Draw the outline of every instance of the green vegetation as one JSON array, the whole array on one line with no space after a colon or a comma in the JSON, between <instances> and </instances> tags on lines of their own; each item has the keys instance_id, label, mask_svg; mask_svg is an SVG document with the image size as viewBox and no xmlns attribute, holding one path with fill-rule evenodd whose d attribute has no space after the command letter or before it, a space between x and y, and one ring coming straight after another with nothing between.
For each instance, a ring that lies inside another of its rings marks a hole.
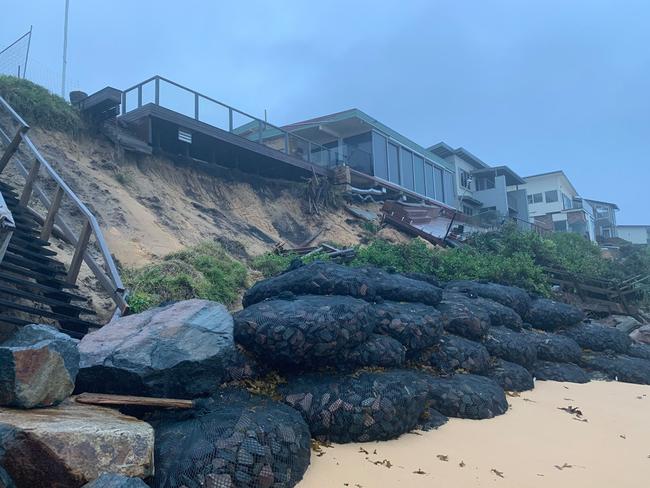
<instances>
[{"instance_id":1,"label":"green vegetation","mask_svg":"<svg viewBox=\"0 0 650 488\"><path fill-rule=\"evenodd\" d=\"M136 269L129 269L123 274L126 285L131 291L128 301L132 311L137 313L165 302L197 298L209 299L232 306L239 298L243 289L247 286L247 271L243 264L231 258L218 244L207 242L166 256L161 261Z\"/></svg>"},{"instance_id":2,"label":"green vegetation","mask_svg":"<svg viewBox=\"0 0 650 488\"><path fill-rule=\"evenodd\" d=\"M30 81L11 76L0 75L0 94L26 122L42 128L74 133L78 132L82 127L82 121L77 110L62 98L51 93L45 88Z\"/></svg>"},{"instance_id":3,"label":"green vegetation","mask_svg":"<svg viewBox=\"0 0 650 488\"><path fill-rule=\"evenodd\" d=\"M290 253L285 255L281 255L270 252L253 258L250 264L251 268L261 273L266 278L278 275L285 271L294 260L298 259L305 264L319 260L327 260L328 258L327 254L320 252L312 254L308 256L300 256Z\"/></svg>"}]
</instances>

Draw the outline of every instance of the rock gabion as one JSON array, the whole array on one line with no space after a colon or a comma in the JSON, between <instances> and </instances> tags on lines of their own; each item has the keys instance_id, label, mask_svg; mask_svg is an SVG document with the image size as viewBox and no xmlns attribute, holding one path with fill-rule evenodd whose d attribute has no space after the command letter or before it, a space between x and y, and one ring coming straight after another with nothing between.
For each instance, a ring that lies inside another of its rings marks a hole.
<instances>
[{"instance_id":1,"label":"rock gabion","mask_svg":"<svg viewBox=\"0 0 650 488\"><path fill-rule=\"evenodd\" d=\"M631 356L643 359L650 360L650 345L637 343L632 343L627 353L630 357Z\"/></svg>"},{"instance_id":2,"label":"rock gabion","mask_svg":"<svg viewBox=\"0 0 650 488\"><path fill-rule=\"evenodd\" d=\"M397 340L407 348L410 356L419 351L435 345L439 340L443 331L443 316L441 312L431 306L415 303L401 303L386 301L372 305L371 309L375 326L375 332L389 336Z\"/></svg>"},{"instance_id":3,"label":"rock gabion","mask_svg":"<svg viewBox=\"0 0 650 488\"><path fill-rule=\"evenodd\" d=\"M451 334L446 334L441 339L438 345L427 351L420 354L419 361L420 362L433 367L443 373L449 373L461 370L466 372L480 374L484 372L489 368L490 360L490 356L486 348L482 344Z\"/></svg>"},{"instance_id":4,"label":"rock gabion","mask_svg":"<svg viewBox=\"0 0 650 488\"><path fill-rule=\"evenodd\" d=\"M139 478L125 477L127 476L111 473L104 473L97 479L83 486L83 488L148 488L147 484Z\"/></svg>"},{"instance_id":5,"label":"rock gabion","mask_svg":"<svg viewBox=\"0 0 650 488\"><path fill-rule=\"evenodd\" d=\"M434 409L446 416L473 419L486 419L505 413L509 407L503 389L493 380L485 377L468 374L457 374L450 377L435 377L430 380L430 404Z\"/></svg>"},{"instance_id":6,"label":"rock gabion","mask_svg":"<svg viewBox=\"0 0 650 488\"><path fill-rule=\"evenodd\" d=\"M594 323L584 323L563 329L560 333L574 340L580 347L594 351L610 351L615 353L624 354L628 352L632 342L628 335L612 327Z\"/></svg>"},{"instance_id":7,"label":"rock gabion","mask_svg":"<svg viewBox=\"0 0 650 488\"><path fill-rule=\"evenodd\" d=\"M481 311L489 317L490 324L494 326L505 326L514 330L519 330L523 327L523 322L521 318L514 310L495 301L477 296L473 296L461 293L446 291L443 294L444 300L462 304L465 305L476 313L476 311Z\"/></svg>"},{"instance_id":8,"label":"rock gabion","mask_svg":"<svg viewBox=\"0 0 650 488\"><path fill-rule=\"evenodd\" d=\"M630 383L642 384L646 385L650 384L650 361L644 359L623 355L617 355L607 352L583 352L580 364L583 368L592 371L599 371L603 373L610 379Z\"/></svg>"},{"instance_id":9,"label":"rock gabion","mask_svg":"<svg viewBox=\"0 0 650 488\"><path fill-rule=\"evenodd\" d=\"M244 294L243 307L289 292L294 294L333 295L349 296L374 302L378 299L421 303L433 306L440 302L442 295L441 289L424 281L415 280L396 273L389 273L375 267L353 268L329 262L314 262L269 279L258 282Z\"/></svg>"},{"instance_id":10,"label":"rock gabion","mask_svg":"<svg viewBox=\"0 0 650 488\"><path fill-rule=\"evenodd\" d=\"M364 343L358 346L347 354L345 364L358 366L359 367L371 366L391 368L398 368L404 365L406 349L399 341L388 336L372 334Z\"/></svg>"},{"instance_id":11,"label":"rock gabion","mask_svg":"<svg viewBox=\"0 0 650 488\"><path fill-rule=\"evenodd\" d=\"M500 359L494 359L491 364L490 367L485 374L485 376L492 379L505 390L519 392L530 390L534 388L533 378L529 371L520 365Z\"/></svg>"},{"instance_id":12,"label":"rock gabion","mask_svg":"<svg viewBox=\"0 0 650 488\"><path fill-rule=\"evenodd\" d=\"M453 292L468 293L497 302L513 310L521 316L527 315L531 303L531 299L528 293L524 290L516 287L508 286L487 282L464 280L466 281L452 281L447 283L445 289Z\"/></svg>"},{"instance_id":13,"label":"rock gabion","mask_svg":"<svg viewBox=\"0 0 650 488\"><path fill-rule=\"evenodd\" d=\"M152 309L139 314L123 317L84 337L79 344L80 358L80 370L77 381L77 391L81 391L183 398L191 398L208 394L216 389L229 375L229 367L237 363L238 352L234 344L232 318L224 306L210 301L194 299Z\"/></svg>"},{"instance_id":14,"label":"rock gabion","mask_svg":"<svg viewBox=\"0 0 650 488\"><path fill-rule=\"evenodd\" d=\"M477 308L472 308L463 302L454 301L454 296L448 296L447 299L443 299L437 308L443 314L443 327L447 332L473 340L481 340L488 332L491 324L489 315L481 309Z\"/></svg>"},{"instance_id":15,"label":"rock gabion","mask_svg":"<svg viewBox=\"0 0 650 488\"><path fill-rule=\"evenodd\" d=\"M293 367L308 369L341 365L350 366L348 357L351 352L367 340L374 329L374 324L371 320L371 308L367 302L350 297L340 296L329 297L312 295L296 297L290 300L274 299L254 304L235 314L235 335L237 342L253 353L280 368Z\"/></svg>"},{"instance_id":16,"label":"rock gabion","mask_svg":"<svg viewBox=\"0 0 650 488\"><path fill-rule=\"evenodd\" d=\"M491 327L490 332L486 337L483 342L486 348L491 355L520 365L526 367L533 364L537 358L537 350L536 345L529 341L526 335L520 332L515 332L505 327Z\"/></svg>"},{"instance_id":17,"label":"rock gabion","mask_svg":"<svg viewBox=\"0 0 650 488\"><path fill-rule=\"evenodd\" d=\"M527 321L535 328L548 331L553 331L560 328L574 325L582 321L585 317L584 312L574 306L543 298L537 298L531 302L528 312L525 317Z\"/></svg>"},{"instance_id":18,"label":"rock gabion","mask_svg":"<svg viewBox=\"0 0 650 488\"><path fill-rule=\"evenodd\" d=\"M69 399L54 408L29 410L0 409L0 467L6 471L18 488L26 487L35 488L68 487L77 488L97 478L106 471L130 477L145 478L153 474L153 456L154 432L149 424L110 409L78 404Z\"/></svg>"},{"instance_id":19,"label":"rock gabion","mask_svg":"<svg viewBox=\"0 0 650 488\"><path fill-rule=\"evenodd\" d=\"M529 331L522 331L523 336L532 343L536 348L537 358L546 361L554 362L577 363L580 359L581 353L581 349L577 342L569 337L561 335L535 330Z\"/></svg>"},{"instance_id":20,"label":"rock gabion","mask_svg":"<svg viewBox=\"0 0 650 488\"><path fill-rule=\"evenodd\" d=\"M266 398L251 395L244 391L226 387L210 398L198 400L196 408L190 411L162 413L150 420L155 429L156 445L156 469L153 486L159 488L202 487L277 488L291 488L302 478L310 462L310 431L298 412L282 404Z\"/></svg>"},{"instance_id":21,"label":"rock gabion","mask_svg":"<svg viewBox=\"0 0 650 488\"><path fill-rule=\"evenodd\" d=\"M571 363L565 363L546 361L535 361L530 370L534 377L538 380L558 381L562 382L583 383L589 382L590 378L587 372L575 364Z\"/></svg>"},{"instance_id":22,"label":"rock gabion","mask_svg":"<svg viewBox=\"0 0 650 488\"><path fill-rule=\"evenodd\" d=\"M286 384L278 387L284 402L300 412L309 426L312 435L318 439L343 443L348 442L362 442L392 439L415 428L428 408L429 384L430 376L424 373L408 370L391 370L383 372L363 372L349 375L314 373L290 379Z\"/></svg>"},{"instance_id":23,"label":"rock gabion","mask_svg":"<svg viewBox=\"0 0 650 488\"><path fill-rule=\"evenodd\" d=\"M21 327L7 340L0 345L0 405L22 408L31 408L51 406L59 403L65 399L73 392L79 367L79 354L77 350L77 341L49 326L34 324Z\"/></svg>"}]
</instances>

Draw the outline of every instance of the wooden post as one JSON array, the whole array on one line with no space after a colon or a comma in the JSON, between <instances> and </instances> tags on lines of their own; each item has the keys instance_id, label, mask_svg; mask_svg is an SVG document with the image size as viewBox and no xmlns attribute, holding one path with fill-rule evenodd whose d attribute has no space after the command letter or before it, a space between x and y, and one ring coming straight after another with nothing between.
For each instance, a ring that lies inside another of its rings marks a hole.
<instances>
[{"instance_id":1,"label":"wooden post","mask_svg":"<svg viewBox=\"0 0 650 488\"><path fill-rule=\"evenodd\" d=\"M26 183L20 198L19 204L22 206L27 206L32 194L33 187L39 172L40 168L40 162L37 158L33 164L27 176Z\"/></svg>"},{"instance_id":2,"label":"wooden post","mask_svg":"<svg viewBox=\"0 0 650 488\"><path fill-rule=\"evenodd\" d=\"M4 153L0 159L0 173L5 169L11 158L18 148L22 140L22 136L29 128L22 126L16 133L13 139L12 139Z\"/></svg>"},{"instance_id":3,"label":"wooden post","mask_svg":"<svg viewBox=\"0 0 650 488\"><path fill-rule=\"evenodd\" d=\"M72 284L76 283L86 248L88 244L91 232L90 222L86 221L79 237L66 279L66 283Z\"/></svg>"},{"instance_id":4,"label":"wooden post","mask_svg":"<svg viewBox=\"0 0 650 488\"><path fill-rule=\"evenodd\" d=\"M50 238L56 215L60 206L63 194L63 188L60 186L58 186L56 192L52 201L46 218L44 222L43 227L40 238L47 241Z\"/></svg>"}]
</instances>

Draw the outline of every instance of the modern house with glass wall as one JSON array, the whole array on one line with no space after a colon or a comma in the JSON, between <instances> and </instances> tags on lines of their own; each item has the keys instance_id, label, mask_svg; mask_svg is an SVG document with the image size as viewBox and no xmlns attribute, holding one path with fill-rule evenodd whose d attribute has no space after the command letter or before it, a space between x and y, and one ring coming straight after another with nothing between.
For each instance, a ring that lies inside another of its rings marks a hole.
<instances>
[{"instance_id":1,"label":"modern house with glass wall","mask_svg":"<svg viewBox=\"0 0 650 488\"><path fill-rule=\"evenodd\" d=\"M356 108L345 111L292 124L282 127L288 132L327 148L333 149L335 153L341 154L353 172L375 178L389 188L406 190L404 195L428 202L454 208L457 202L456 185L454 178L455 169L452 162L448 162ZM264 138L272 136L264 134Z\"/></svg>"},{"instance_id":2,"label":"modern house with glass wall","mask_svg":"<svg viewBox=\"0 0 650 488\"><path fill-rule=\"evenodd\" d=\"M529 220L526 189L525 188L526 181L507 166L500 166L492 167L462 147L454 149L445 143L441 142L427 149L432 153L446 161L455 168L456 178L457 208L468 216L476 216L478 221L482 215L485 220L495 220L500 221L506 218L514 219L523 224L527 224Z\"/></svg>"},{"instance_id":3,"label":"modern house with glass wall","mask_svg":"<svg viewBox=\"0 0 650 488\"><path fill-rule=\"evenodd\" d=\"M620 208L614 203L588 199L584 199L593 209L594 214L595 232L596 239L599 243L603 243L612 238L618 237L616 215Z\"/></svg>"}]
</instances>

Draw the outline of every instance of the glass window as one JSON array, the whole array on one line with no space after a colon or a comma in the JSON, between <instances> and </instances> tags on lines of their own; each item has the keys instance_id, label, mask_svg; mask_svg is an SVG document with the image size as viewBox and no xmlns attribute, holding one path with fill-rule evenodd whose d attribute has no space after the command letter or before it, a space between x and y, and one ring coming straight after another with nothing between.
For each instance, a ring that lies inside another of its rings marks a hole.
<instances>
[{"instance_id":1,"label":"glass window","mask_svg":"<svg viewBox=\"0 0 650 488\"><path fill-rule=\"evenodd\" d=\"M567 222L566 220L563 220L559 221L555 221L553 222L554 228L555 231L560 232L566 232L567 230Z\"/></svg>"},{"instance_id":2,"label":"glass window","mask_svg":"<svg viewBox=\"0 0 650 488\"><path fill-rule=\"evenodd\" d=\"M495 180L493 176L489 176L485 177L481 177L477 179L476 183L476 187L479 191L491 189L495 188Z\"/></svg>"},{"instance_id":3,"label":"glass window","mask_svg":"<svg viewBox=\"0 0 650 488\"><path fill-rule=\"evenodd\" d=\"M402 182L402 186L410 190L415 190L414 184L413 163L413 154L409 151L401 147L400 148L400 157Z\"/></svg>"},{"instance_id":4,"label":"glass window","mask_svg":"<svg viewBox=\"0 0 650 488\"><path fill-rule=\"evenodd\" d=\"M425 187L424 164L424 159L419 156L414 154L413 158L414 162L415 191L421 195L425 195Z\"/></svg>"},{"instance_id":5,"label":"glass window","mask_svg":"<svg viewBox=\"0 0 650 488\"><path fill-rule=\"evenodd\" d=\"M435 193L435 197L438 201L442 202L444 201L443 182L443 170L435 166L434 171L434 179Z\"/></svg>"},{"instance_id":6,"label":"glass window","mask_svg":"<svg viewBox=\"0 0 650 488\"><path fill-rule=\"evenodd\" d=\"M433 198L435 197L434 186L434 169L432 164L427 161L425 164L425 186L426 196Z\"/></svg>"},{"instance_id":7,"label":"glass window","mask_svg":"<svg viewBox=\"0 0 650 488\"><path fill-rule=\"evenodd\" d=\"M454 197L455 193L454 182L454 174L448 171L444 171L444 203L445 203L451 206L455 206Z\"/></svg>"},{"instance_id":8,"label":"glass window","mask_svg":"<svg viewBox=\"0 0 650 488\"><path fill-rule=\"evenodd\" d=\"M388 143L388 161L389 177L389 181L396 184L400 184L399 160L398 155L398 147L392 143Z\"/></svg>"},{"instance_id":9,"label":"glass window","mask_svg":"<svg viewBox=\"0 0 650 488\"><path fill-rule=\"evenodd\" d=\"M462 169L459 169L460 179L460 186L466 189L471 190L471 178L470 173Z\"/></svg>"},{"instance_id":10,"label":"glass window","mask_svg":"<svg viewBox=\"0 0 650 488\"><path fill-rule=\"evenodd\" d=\"M533 199L532 195L527 195L527 200L528 204L532 204L533 203Z\"/></svg>"},{"instance_id":11,"label":"glass window","mask_svg":"<svg viewBox=\"0 0 650 488\"><path fill-rule=\"evenodd\" d=\"M558 192L557 190L554 190L550 191L546 191L545 193L545 197L546 203L550 203L557 202L558 200Z\"/></svg>"},{"instance_id":12,"label":"glass window","mask_svg":"<svg viewBox=\"0 0 650 488\"><path fill-rule=\"evenodd\" d=\"M372 139L373 137L373 153L374 171L374 175L385 180L389 180L388 170L387 147L387 141L385 137L379 134L373 132Z\"/></svg>"},{"instance_id":13,"label":"glass window","mask_svg":"<svg viewBox=\"0 0 650 488\"><path fill-rule=\"evenodd\" d=\"M562 193L563 205L563 209L569 209L573 208L573 204L571 198L569 198L566 194Z\"/></svg>"},{"instance_id":14,"label":"glass window","mask_svg":"<svg viewBox=\"0 0 650 488\"><path fill-rule=\"evenodd\" d=\"M347 151L348 163L352 168L367 174L372 174L372 157L371 153L372 149L372 137L371 132L361 134L345 138L343 139L344 147Z\"/></svg>"},{"instance_id":15,"label":"glass window","mask_svg":"<svg viewBox=\"0 0 650 488\"><path fill-rule=\"evenodd\" d=\"M464 204L462 209L463 213L469 216L471 216L474 214L474 210L472 207L465 205Z\"/></svg>"},{"instance_id":16,"label":"glass window","mask_svg":"<svg viewBox=\"0 0 650 488\"><path fill-rule=\"evenodd\" d=\"M531 195L532 201L532 203L539 203L543 201L543 197L542 193L538 193Z\"/></svg>"}]
</instances>

